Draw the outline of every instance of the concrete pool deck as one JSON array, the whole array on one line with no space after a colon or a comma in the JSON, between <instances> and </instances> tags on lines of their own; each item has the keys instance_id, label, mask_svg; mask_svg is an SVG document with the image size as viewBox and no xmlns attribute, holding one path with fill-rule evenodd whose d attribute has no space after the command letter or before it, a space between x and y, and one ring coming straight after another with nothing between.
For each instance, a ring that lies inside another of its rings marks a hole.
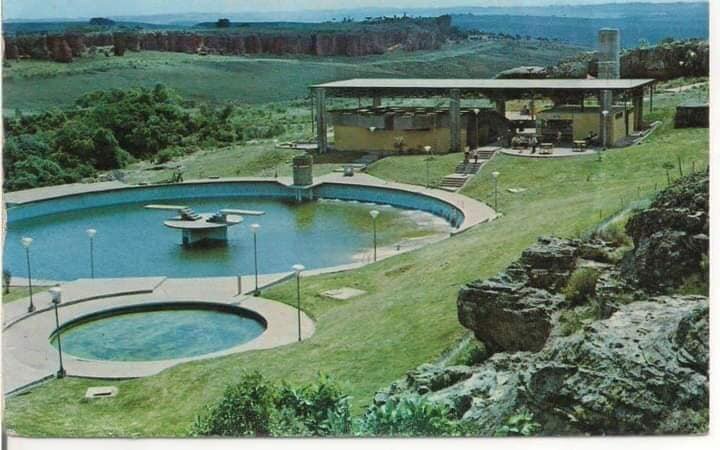
<instances>
[{"instance_id":1,"label":"concrete pool deck","mask_svg":"<svg viewBox=\"0 0 720 450\"><path fill-rule=\"evenodd\" d=\"M59 310L61 324L83 316L112 308L164 302L197 302L235 305L255 312L267 320L267 329L258 337L246 343L221 351L195 357L154 361L96 361L80 359L63 352L63 362L68 376L111 379L133 378L153 375L180 363L297 343L297 308L275 301L246 294L254 288L252 277L243 277L243 294L237 296L237 279L233 277L190 279L173 279L161 278L80 280L63 285L63 303ZM27 298L3 305L4 326L3 333L3 393L11 393L53 376L59 367L57 349L50 344L49 337L55 329L55 319L48 292L34 296L37 311L27 314ZM305 313L301 313L302 339L311 338L315 329L314 323ZM287 278L290 274L261 275L258 283L263 287ZM137 290L130 294L129 286Z\"/></svg>"}]
</instances>

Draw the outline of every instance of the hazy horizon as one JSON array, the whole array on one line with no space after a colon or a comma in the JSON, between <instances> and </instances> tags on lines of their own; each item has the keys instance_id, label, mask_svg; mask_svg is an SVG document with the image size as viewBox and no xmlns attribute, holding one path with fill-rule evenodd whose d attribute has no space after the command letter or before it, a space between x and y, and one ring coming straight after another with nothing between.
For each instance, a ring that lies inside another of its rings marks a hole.
<instances>
[{"instance_id":1,"label":"hazy horizon","mask_svg":"<svg viewBox=\"0 0 720 450\"><path fill-rule=\"evenodd\" d=\"M621 4L638 3L710 3L702 0L653 0L631 1L590 0L452 0L439 7L436 0L397 0L390 6L383 0L266 0L260 5L247 6L247 2L235 0L186 0L182 1L162 0L125 0L121 3L114 0L3 0L2 19L8 20L86 19L92 17L109 17L140 16L166 14L189 14L218 13L222 14L285 11L320 11L371 8L402 9L433 8L437 9L459 7L532 7L558 5L569 6L575 5L579 6L617 3Z\"/></svg>"}]
</instances>

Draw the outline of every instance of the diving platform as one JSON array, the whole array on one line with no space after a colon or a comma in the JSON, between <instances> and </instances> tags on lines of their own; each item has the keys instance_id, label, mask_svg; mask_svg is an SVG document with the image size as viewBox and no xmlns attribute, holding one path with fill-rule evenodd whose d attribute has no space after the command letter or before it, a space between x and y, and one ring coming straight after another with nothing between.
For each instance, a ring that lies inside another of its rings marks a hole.
<instances>
[{"instance_id":1,"label":"diving platform","mask_svg":"<svg viewBox=\"0 0 720 450\"><path fill-rule=\"evenodd\" d=\"M257 216L264 215L265 211L259 211L235 209L222 209L214 213L198 213L186 206L175 205L151 204L144 207L148 209L154 209L176 211L178 215L164 221L164 226L181 231L181 242L183 246L190 246L205 241L218 241L223 242L227 241L227 228L243 222L243 216Z\"/></svg>"}]
</instances>

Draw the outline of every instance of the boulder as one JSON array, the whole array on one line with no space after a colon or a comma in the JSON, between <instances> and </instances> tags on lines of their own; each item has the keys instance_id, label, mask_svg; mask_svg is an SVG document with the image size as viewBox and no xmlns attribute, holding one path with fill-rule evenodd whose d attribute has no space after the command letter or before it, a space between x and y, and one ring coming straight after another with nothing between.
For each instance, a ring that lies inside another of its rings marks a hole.
<instances>
[{"instance_id":1,"label":"boulder","mask_svg":"<svg viewBox=\"0 0 720 450\"><path fill-rule=\"evenodd\" d=\"M578 254L578 241L549 237L540 237L537 243L524 251L520 259L520 263L525 266L528 277L528 285L540 289L545 289L551 292L557 292L564 287L576 266Z\"/></svg>"},{"instance_id":2,"label":"boulder","mask_svg":"<svg viewBox=\"0 0 720 450\"><path fill-rule=\"evenodd\" d=\"M506 283L497 278L490 280L471 284L461 289L458 298L458 317L461 324L474 332L475 336L485 344L490 352L505 351L539 351L544 345L552 330L555 319L554 315L565 302L564 297L544 290L513 283Z\"/></svg>"},{"instance_id":3,"label":"boulder","mask_svg":"<svg viewBox=\"0 0 720 450\"><path fill-rule=\"evenodd\" d=\"M661 192L648 208L632 216L626 226L626 231L633 238L634 248L632 258L626 272L642 288L650 292L664 292L680 286L687 277L700 272L702 259L708 254L709 219L708 214L709 192L709 178L707 173L697 173L680 180L670 187Z\"/></svg>"},{"instance_id":4,"label":"boulder","mask_svg":"<svg viewBox=\"0 0 720 450\"><path fill-rule=\"evenodd\" d=\"M593 322L574 335L552 339L540 352L497 353L482 363L471 367L423 365L378 394L375 401L376 405L408 395L423 395L431 402L448 405L453 418L470 422L478 435L491 436L511 417L527 410L541 426L543 434L655 434L660 432L693 433L707 428L708 393L708 298L701 296L661 296L620 306L610 318Z\"/></svg>"}]
</instances>

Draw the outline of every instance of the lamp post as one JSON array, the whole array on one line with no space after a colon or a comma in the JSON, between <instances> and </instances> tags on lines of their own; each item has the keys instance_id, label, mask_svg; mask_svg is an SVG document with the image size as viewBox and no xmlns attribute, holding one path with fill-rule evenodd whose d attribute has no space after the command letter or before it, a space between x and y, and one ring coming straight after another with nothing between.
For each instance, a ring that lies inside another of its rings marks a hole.
<instances>
[{"instance_id":1,"label":"lamp post","mask_svg":"<svg viewBox=\"0 0 720 450\"><path fill-rule=\"evenodd\" d=\"M424 149L426 153L426 187L429 188L430 186L430 158L432 147L430 146L425 146Z\"/></svg>"},{"instance_id":2,"label":"lamp post","mask_svg":"<svg viewBox=\"0 0 720 450\"><path fill-rule=\"evenodd\" d=\"M60 330L58 307L61 302L61 289L58 287L54 287L49 289L49 291L54 307L56 323L56 329L55 333L57 337L58 345L59 369L56 374L56 378L62 378L67 374L63 366L61 341Z\"/></svg>"},{"instance_id":3,"label":"lamp post","mask_svg":"<svg viewBox=\"0 0 720 450\"><path fill-rule=\"evenodd\" d=\"M259 295L258 282L258 263L257 240L257 234L260 228L260 224L255 223L250 226L253 234L254 258L254 268L255 288L253 293L254 297Z\"/></svg>"},{"instance_id":4,"label":"lamp post","mask_svg":"<svg viewBox=\"0 0 720 450\"><path fill-rule=\"evenodd\" d=\"M86 233L89 239L90 245L90 265L91 279L94 279L94 238L97 232L95 229L90 228L86 230Z\"/></svg>"},{"instance_id":5,"label":"lamp post","mask_svg":"<svg viewBox=\"0 0 720 450\"><path fill-rule=\"evenodd\" d=\"M603 121L603 147L607 149L608 143L608 120L609 112L608 110L604 110L602 111Z\"/></svg>"},{"instance_id":6,"label":"lamp post","mask_svg":"<svg viewBox=\"0 0 720 450\"><path fill-rule=\"evenodd\" d=\"M376 220L379 214L379 210L371 210L369 214L372 218L373 230L373 242L374 254L373 261L377 261L377 243L376 224Z\"/></svg>"},{"instance_id":7,"label":"lamp post","mask_svg":"<svg viewBox=\"0 0 720 450\"><path fill-rule=\"evenodd\" d=\"M28 282L29 302L28 311L29 313L35 311L35 307L33 303L33 298L32 279L30 259L30 247L33 241L33 239L29 237L24 237L20 240L23 247L24 247L26 252L27 270Z\"/></svg>"},{"instance_id":8,"label":"lamp post","mask_svg":"<svg viewBox=\"0 0 720 450\"><path fill-rule=\"evenodd\" d=\"M494 183L494 208L497 213L497 205L498 187L498 183L497 179L500 174L498 171L494 171L491 175L492 175Z\"/></svg>"},{"instance_id":9,"label":"lamp post","mask_svg":"<svg viewBox=\"0 0 720 450\"><path fill-rule=\"evenodd\" d=\"M300 273L306 268L300 264L296 264L292 266L292 268L296 275L297 299L297 315L298 337L298 342L302 341L301 332L301 312L300 305L301 307L300 300L301 299L300 292Z\"/></svg>"}]
</instances>

